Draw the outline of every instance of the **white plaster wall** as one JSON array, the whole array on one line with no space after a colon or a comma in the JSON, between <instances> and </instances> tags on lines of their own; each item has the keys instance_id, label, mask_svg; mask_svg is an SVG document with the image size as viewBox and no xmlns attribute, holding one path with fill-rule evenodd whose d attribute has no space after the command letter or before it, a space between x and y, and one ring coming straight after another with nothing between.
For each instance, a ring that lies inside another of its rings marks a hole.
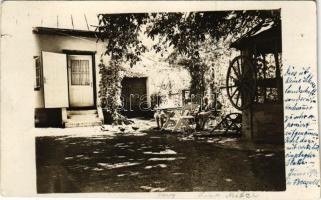
<instances>
[{"instance_id":1,"label":"white plaster wall","mask_svg":"<svg viewBox=\"0 0 321 200\"><path fill-rule=\"evenodd\" d=\"M100 58L104 50L104 44L101 42L96 42L96 38L89 38L70 36L47 35L43 34L35 34L36 40L37 50L34 56L41 56L41 51L45 51L59 53L64 53L61 51L66 50L89 51L96 51L95 58L96 85L97 106L99 102L98 96L99 86L98 88L100 78L98 65L100 61ZM43 88L42 86L40 91L35 91L35 108L44 108Z\"/></svg>"}]
</instances>

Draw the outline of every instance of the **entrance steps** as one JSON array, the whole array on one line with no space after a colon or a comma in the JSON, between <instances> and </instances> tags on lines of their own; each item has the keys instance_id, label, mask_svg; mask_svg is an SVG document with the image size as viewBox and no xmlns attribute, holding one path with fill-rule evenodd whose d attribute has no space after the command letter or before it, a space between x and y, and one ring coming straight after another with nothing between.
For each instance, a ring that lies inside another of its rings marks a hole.
<instances>
[{"instance_id":1,"label":"entrance steps","mask_svg":"<svg viewBox=\"0 0 321 200\"><path fill-rule=\"evenodd\" d=\"M67 110L67 118L65 121L65 126L66 128L77 127L81 127L98 126L102 125L102 120L98 113L96 109L92 110Z\"/></svg>"}]
</instances>

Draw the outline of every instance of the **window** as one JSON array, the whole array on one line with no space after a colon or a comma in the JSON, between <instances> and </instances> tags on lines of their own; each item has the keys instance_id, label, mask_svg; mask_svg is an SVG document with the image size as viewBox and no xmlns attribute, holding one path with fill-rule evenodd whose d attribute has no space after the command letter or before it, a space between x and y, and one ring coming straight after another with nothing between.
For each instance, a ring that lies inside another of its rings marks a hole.
<instances>
[{"instance_id":1,"label":"window","mask_svg":"<svg viewBox=\"0 0 321 200\"><path fill-rule=\"evenodd\" d=\"M34 90L40 90L41 84L41 68L40 57L38 56L34 56L35 70L35 79Z\"/></svg>"},{"instance_id":2,"label":"window","mask_svg":"<svg viewBox=\"0 0 321 200\"><path fill-rule=\"evenodd\" d=\"M89 60L77 60L73 59L72 61L71 59L71 84L74 85L90 85L90 79L89 64Z\"/></svg>"}]
</instances>

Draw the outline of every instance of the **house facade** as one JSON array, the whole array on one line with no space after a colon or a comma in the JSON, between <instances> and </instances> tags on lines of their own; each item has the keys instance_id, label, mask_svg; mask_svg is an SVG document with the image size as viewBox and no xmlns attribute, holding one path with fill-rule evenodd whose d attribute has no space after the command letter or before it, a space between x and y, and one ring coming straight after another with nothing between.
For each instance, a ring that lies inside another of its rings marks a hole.
<instances>
[{"instance_id":1,"label":"house facade","mask_svg":"<svg viewBox=\"0 0 321 200\"><path fill-rule=\"evenodd\" d=\"M35 27L32 32L36 35L37 51L34 57L35 63L35 111L35 116L36 124L43 125L59 125L68 127L75 126L98 125L102 123L102 117L97 109L99 102L98 97L98 88L99 74L97 70L97 65L103 52L103 42L97 42L94 31L51 28L39 27Z\"/></svg>"},{"instance_id":2,"label":"house facade","mask_svg":"<svg viewBox=\"0 0 321 200\"><path fill-rule=\"evenodd\" d=\"M99 63L103 62L107 67L109 62L109 57L104 55L104 43L97 40L95 31L42 27L34 27L33 30L36 40L36 50L33 57L34 61L35 81L34 93L35 97L35 120L36 126L55 126L66 127L89 126L101 125L104 121L103 110L100 105L99 93L101 76L99 72ZM150 112L155 103L152 96L162 96L163 104L180 105L182 97L182 90L189 88L190 80L188 72L182 68L172 67L156 58L143 58L143 60L132 67L127 66L123 66L121 83L122 88L120 96L123 106L122 110L125 115L130 116L135 116L143 111ZM142 103L146 103L142 110Z\"/></svg>"}]
</instances>

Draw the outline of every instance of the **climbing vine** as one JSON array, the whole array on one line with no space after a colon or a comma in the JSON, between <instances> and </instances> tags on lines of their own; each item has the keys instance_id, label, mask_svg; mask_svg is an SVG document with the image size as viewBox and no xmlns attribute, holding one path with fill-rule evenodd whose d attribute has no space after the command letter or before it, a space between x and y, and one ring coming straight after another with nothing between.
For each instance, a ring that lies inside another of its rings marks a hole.
<instances>
[{"instance_id":1,"label":"climbing vine","mask_svg":"<svg viewBox=\"0 0 321 200\"><path fill-rule=\"evenodd\" d=\"M121 81L123 77L122 76L121 69L114 60L109 60L109 65L105 65L103 60L101 58L99 66L99 72L101 76L99 87L100 88L99 93L100 102L105 114L105 118L110 119L106 121L116 121L119 116L118 109L121 105L121 98L120 100L121 92Z\"/></svg>"}]
</instances>

